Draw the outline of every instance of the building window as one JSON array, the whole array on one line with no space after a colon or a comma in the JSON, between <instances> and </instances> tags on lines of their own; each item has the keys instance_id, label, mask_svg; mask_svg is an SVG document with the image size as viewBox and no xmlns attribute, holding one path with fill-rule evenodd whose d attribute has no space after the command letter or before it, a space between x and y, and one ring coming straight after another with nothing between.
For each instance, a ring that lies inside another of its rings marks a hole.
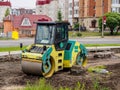
<instances>
[{"instance_id":1,"label":"building window","mask_svg":"<svg viewBox=\"0 0 120 90\"><path fill-rule=\"evenodd\" d=\"M95 15L97 14L93 14L93 17L97 16Z\"/></svg>"},{"instance_id":2,"label":"building window","mask_svg":"<svg viewBox=\"0 0 120 90\"><path fill-rule=\"evenodd\" d=\"M94 11L96 8L94 5L93 7Z\"/></svg>"},{"instance_id":3,"label":"building window","mask_svg":"<svg viewBox=\"0 0 120 90\"><path fill-rule=\"evenodd\" d=\"M112 4L120 4L120 0L112 0Z\"/></svg>"},{"instance_id":4,"label":"building window","mask_svg":"<svg viewBox=\"0 0 120 90\"><path fill-rule=\"evenodd\" d=\"M70 15L72 15L72 10L70 10Z\"/></svg>"},{"instance_id":5,"label":"building window","mask_svg":"<svg viewBox=\"0 0 120 90\"><path fill-rule=\"evenodd\" d=\"M116 12L116 8L114 8L116 7L112 8L112 12Z\"/></svg>"},{"instance_id":6,"label":"building window","mask_svg":"<svg viewBox=\"0 0 120 90\"><path fill-rule=\"evenodd\" d=\"M20 34L25 35L31 35L31 31L29 30L22 30L21 29Z\"/></svg>"},{"instance_id":7,"label":"building window","mask_svg":"<svg viewBox=\"0 0 120 90\"><path fill-rule=\"evenodd\" d=\"M21 26L31 26L30 20L28 18L24 18L22 22Z\"/></svg>"},{"instance_id":8,"label":"building window","mask_svg":"<svg viewBox=\"0 0 120 90\"><path fill-rule=\"evenodd\" d=\"M78 14L79 13L78 10L74 10L74 14Z\"/></svg>"},{"instance_id":9,"label":"building window","mask_svg":"<svg viewBox=\"0 0 120 90\"><path fill-rule=\"evenodd\" d=\"M80 7L79 6L79 2L75 2L74 6Z\"/></svg>"},{"instance_id":10,"label":"building window","mask_svg":"<svg viewBox=\"0 0 120 90\"><path fill-rule=\"evenodd\" d=\"M119 14L120 12L120 6L119 8Z\"/></svg>"},{"instance_id":11,"label":"building window","mask_svg":"<svg viewBox=\"0 0 120 90\"><path fill-rule=\"evenodd\" d=\"M72 7L72 3L71 4L70 2L69 7Z\"/></svg>"},{"instance_id":12,"label":"building window","mask_svg":"<svg viewBox=\"0 0 120 90\"><path fill-rule=\"evenodd\" d=\"M120 7L113 7L112 10L112 12L116 12L120 13Z\"/></svg>"},{"instance_id":13,"label":"building window","mask_svg":"<svg viewBox=\"0 0 120 90\"><path fill-rule=\"evenodd\" d=\"M115 0L112 0L112 4L115 4Z\"/></svg>"}]
</instances>

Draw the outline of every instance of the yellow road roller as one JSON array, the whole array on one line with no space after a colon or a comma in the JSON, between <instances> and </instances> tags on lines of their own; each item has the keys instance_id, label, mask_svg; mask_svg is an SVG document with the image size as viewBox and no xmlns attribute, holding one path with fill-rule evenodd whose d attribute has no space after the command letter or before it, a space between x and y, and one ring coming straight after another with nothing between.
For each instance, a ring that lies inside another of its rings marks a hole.
<instances>
[{"instance_id":1,"label":"yellow road roller","mask_svg":"<svg viewBox=\"0 0 120 90\"><path fill-rule=\"evenodd\" d=\"M65 68L70 68L74 65L79 65L83 66L86 64L87 58L87 51L83 44L78 43L80 42L73 41L68 39L68 29L69 23L67 22L53 22L49 21L43 22L43 21L41 22L36 22L37 25L35 39L34 44L30 45L24 50L22 52L22 58L21 63L22 71L27 74L40 75L44 76L46 78L51 77L54 73L64 69Z\"/></svg>"}]
</instances>

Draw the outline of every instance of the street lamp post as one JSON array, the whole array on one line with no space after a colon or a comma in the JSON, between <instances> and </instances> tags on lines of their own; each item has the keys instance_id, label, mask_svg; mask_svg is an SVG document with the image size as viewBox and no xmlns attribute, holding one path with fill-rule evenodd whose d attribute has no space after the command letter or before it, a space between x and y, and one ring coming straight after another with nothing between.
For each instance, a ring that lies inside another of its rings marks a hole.
<instances>
[{"instance_id":1,"label":"street lamp post","mask_svg":"<svg viewBox=\"0 0 120 90\"><path fill-rule=\"evenodd\" d=\"M72 25L74 21L74 0L72 0Z\"/></svg>"},{"instance_id":2,"label":"street lamp post","mask_svg":"<svg viewBox=\"0 0 120 90\"><path fill-rule=\"evenodd\" d=\"M102 38L104 38L104 21L103 16L104 18L104 0L102 0Z\"/></svg>"}]
</instances>

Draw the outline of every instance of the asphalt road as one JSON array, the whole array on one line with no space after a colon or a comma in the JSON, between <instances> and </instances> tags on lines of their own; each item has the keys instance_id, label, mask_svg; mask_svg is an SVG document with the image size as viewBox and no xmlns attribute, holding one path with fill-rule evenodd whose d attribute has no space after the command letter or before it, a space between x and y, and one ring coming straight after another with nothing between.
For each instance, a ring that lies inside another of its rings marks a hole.
<instances>
[{"instance_id":1,"label":"asphalt road","mask_svg":"<svg viewBox=\"0 0 120 90\"><path fill-rule=\"evenodd\" d=\"M114 38L103 38L97 37L95 38L80 38L72 39L70 40L75 40L81 43L86 44L120 44L120 37L116 38L118 37ZM34 38L22 38L18 40L0 40L0 47L11 46L19 46L20 43L23 43L23 45L29 45L33 43L34 43Z\"/></svg>"},{"instance_id":2,"label":"asphalt road","mask_svg":"<svg viewBox=\"0 0 120 90\"><path fill-rule=\"evenodd\" d=\"M86 44L120 44L120 37L116 38L81 38L73 39L71 40L75 40L81 43Z\"/></svg>"}]
</instances>

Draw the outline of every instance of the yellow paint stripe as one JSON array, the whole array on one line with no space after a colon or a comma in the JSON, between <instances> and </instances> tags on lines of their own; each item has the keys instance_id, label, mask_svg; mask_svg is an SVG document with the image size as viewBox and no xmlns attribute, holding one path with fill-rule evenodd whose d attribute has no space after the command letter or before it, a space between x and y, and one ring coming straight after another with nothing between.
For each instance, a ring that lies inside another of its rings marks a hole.
<instances>
[{"instance_id":1,"label":"yellow paint stripe","mask_svg":"<svg viewBox=\"0 0 120 90\"><path fill-rule=\"evenodd\" d=\"M32 62L42 63L42 61L38 60L26 59L22 58L23 61L27 61Z\"/></svg>"}]
</instances>

